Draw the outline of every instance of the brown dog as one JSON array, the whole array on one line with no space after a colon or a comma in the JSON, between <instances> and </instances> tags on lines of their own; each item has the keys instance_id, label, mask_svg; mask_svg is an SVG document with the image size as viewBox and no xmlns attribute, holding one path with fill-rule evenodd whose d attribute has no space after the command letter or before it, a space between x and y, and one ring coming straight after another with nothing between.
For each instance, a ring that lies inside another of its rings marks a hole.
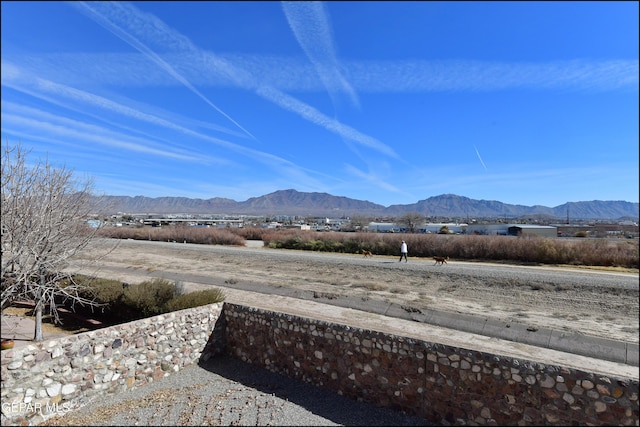
<instances>
[{"instance_id":1,"label":"brown dog","mask_svg":"<svg viewBox=\"0 0 640 427\"><path fill-rule=\"evenodd\" d=\"M373 256L371 251L365 250L363 248L362 253L364 257L371 257Z\"/></svg>"},{"instance_id":2,"label":"brown dog","mask_svg":"<svg viewBox=\"0 0 640 427\"><path fill-rule=\"evenodd\" d=\"M444 257L434 256L435 263L434 265L440 264L441 265L446 264L449 257Z\"/></svg>"}]
</instances>

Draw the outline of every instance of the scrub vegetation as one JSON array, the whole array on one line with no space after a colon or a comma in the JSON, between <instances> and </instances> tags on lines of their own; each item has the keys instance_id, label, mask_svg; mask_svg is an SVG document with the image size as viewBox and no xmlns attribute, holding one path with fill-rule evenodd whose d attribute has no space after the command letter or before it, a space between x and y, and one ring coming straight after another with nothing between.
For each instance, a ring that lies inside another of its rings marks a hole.
<instances>
[{"instance_id":1,"label":"scrub vegetation","mask_svg":"<svg viewBox=\"0 0 640 427\"><path fill-rule=\"evenodd\" d=\"M244 245L245 240L262 240L268 248L359 254L364 250L371 251L373 255L398 255L402 239L407 242L410 256L429 258L435 256L448 256L453 259L464 260L537 264L614 267L639 269L639 249L637 240L581 239L556 239L528 235L522 236L499 236L391 233L338 232L323 232L282 229L238 228L198 228L182 226L131 228L124 227L101 229L103 236L122 239L127 238L142 240L169 241L188 243L232 245Z\"/></svg>"},{"instance_id":2,"label":"scrub vegetation","mask_svg":"<svg viewBox=\"0 0 640 427\"><path fill-rule=\"evenodd\" d=\"M195 292L185 293L182 286L164 279L154 279L135 284L124 284L117 280L94 278L83 276L76 276L75 281L83 284L83 296L95 303L89 306L80 306L76 304L74 312L88 317L97 318L108 323L115 323L126 322L170 312L224 301L225 297L224 293L218 288Z\"/></svg>"}]
</instances>

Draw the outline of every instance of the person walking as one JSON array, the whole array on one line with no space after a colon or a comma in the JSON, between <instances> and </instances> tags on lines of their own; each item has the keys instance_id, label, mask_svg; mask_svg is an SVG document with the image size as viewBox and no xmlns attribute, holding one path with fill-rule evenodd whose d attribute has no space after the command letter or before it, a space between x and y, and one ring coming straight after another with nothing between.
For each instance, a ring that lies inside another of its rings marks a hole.
<instances>
[{"instance_id":1,"label":"person walking","mask_svg":"<svg viewBox=\"0 0 640 427\"><path fill-rule=\"evenodd\" d=\"M404 257L404 259L406 264L407 260L407 256L408 250L406 242L403 239L401 246L401 253L400 258L398 262L401 262Z\"/></svg>"}]
</instances>

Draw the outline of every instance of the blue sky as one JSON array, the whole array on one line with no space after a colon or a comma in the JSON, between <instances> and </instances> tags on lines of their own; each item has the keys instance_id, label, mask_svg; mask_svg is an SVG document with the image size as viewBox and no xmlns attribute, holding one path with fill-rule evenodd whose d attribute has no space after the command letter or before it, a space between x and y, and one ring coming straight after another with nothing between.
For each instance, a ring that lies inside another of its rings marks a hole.
<instances>
[{"instance_id":1,"label":"blue sky","mask_svg":"<svg viewBox=\"0 0 640 427\"><path fill-rule=\"evenodd\" d=\"M2 2L2 144L20 142L34 156L73 170L81 178L92 178L97 194L158 197L227 198L240 201L285 189L333 194L385 205L409 204L445 193L514 204L556 206L570 201L615 200L638 202L639 127L638 122L638 2L111 2Z\"/></svg>"}]
</instances>

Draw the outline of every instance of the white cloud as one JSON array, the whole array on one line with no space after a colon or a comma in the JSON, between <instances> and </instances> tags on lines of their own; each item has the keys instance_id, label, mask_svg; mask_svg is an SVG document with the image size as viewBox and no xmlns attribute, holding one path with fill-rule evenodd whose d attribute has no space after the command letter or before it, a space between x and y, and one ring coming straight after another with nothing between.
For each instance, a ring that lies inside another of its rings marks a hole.
<instances>
[{"instance_id":1,"label":"white cloud","mask_svg":"<svg viewBox=\"0 0 640 427\"><path fill-rule=\"evenodd\" d=\"M202 162L204 158L195 154L160 146L153 148L156 144L148 139L137 138L94 125L30 109L31 117L27 117L23 114L2 113L3 131L10 133L15 133L12 127L20 129L29 129L34 133L51 136L57 138L79 140L87 144L98 144L114 148L158 156L193 162Z\"/></svg>"},{"instance_id":2,"label":"white cloud","mask_svg":"<svg viewBox=\"0 0 640 427\"><path fill-rule=\"evenodd\" d=\"M592 91L637 90L639 81L639 60L577 60L541 63L515 63L476 61L353 61L343 60L340 64L355 91L366 93L417 93L450 91L463 92L487 92L518 89L540 90L561 89L571 91ZM162 57L188 80L202 87L235 87L250 90L258 85L271 87L285 92L320 92L326 90L325 84L315 79L314 67L296 58L273 56L237 54L217 55L203 51L198 54L166 54ZM150 66L143 56L136 54L44 54L34 58L23 55L3 55L2 79L15 80L21 71L11 68L12 62L27 66L37 74L55 76L54 80L64 83L120 85L131 87L161 87L178 85L178 81ZM228 70L236 70L234 75Z\"/></svg>"}]
</instances>

